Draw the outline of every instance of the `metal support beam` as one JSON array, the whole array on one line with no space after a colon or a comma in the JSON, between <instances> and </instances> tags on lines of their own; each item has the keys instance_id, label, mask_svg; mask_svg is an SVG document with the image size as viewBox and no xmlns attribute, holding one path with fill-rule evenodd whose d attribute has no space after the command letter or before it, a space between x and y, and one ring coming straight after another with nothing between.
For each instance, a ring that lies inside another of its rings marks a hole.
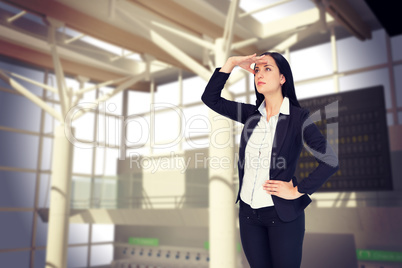
<instances>
[{"instance_id":1,"label":"metal support beam","mask_svg":"<svg viewBox=\"0 0 402 268\"><path fill-rule=\"evenodd\" d=\"M145 30L148 31L149 37L152 42L160 48L164 50L178 61L189 68L193 72L207 81L210 77L210 71L200 64L177 47L148 26L148 24L143 21L128 14L124 9L123 9L118 6L116 10Z\"/></svg>"},{"instance_id":2,"label":"metal support beam","mask_svg":"<svg viewBox=\"0 0 402 268\"><path fill-rule=\"evenodd\" d=\"M62 114L63 118L67 113L68 109L71 103L70 104L71 97L68 91L65 81L64 73L60 61L57 50L56 37L57 28L63 26L63 23L58 21L51 18L47 18L47 20L50 24L49 29L49 40L50 50L52 57L58 88L58 93L59 95Z\"/></svg>"},{"instance_id":3,"label":"metal support beam","mask_svg":"<svg viewBox=\"0 0 402 268\"><path fill-rule=\"evenodd\" d=\"M55 127L54 136L52 168L52 173L50 199L49 216L46 261L46 268L63 268L67 267L67 253L70 209L71 187L72 160L73 152L73 145L66 137L64 130L64 124Z\"/></svg>"},{"instance_id":4,"label":"metal support beam","mask_svg":"<svg viewBox=\"0 0 402 268\"><path fill-rule=\"evenodd\" d=\"M7 19L7 22L10 23L11 23L19 18L23 16L27 13L24 9L23 11L22 11L15 15Z\"/></svg>"},{"instance_id":5,"label":"metal support beam","mask_svg":"<svg viewBox=\"0 0 402 268\"><path fill-rule=\"evenodd\" d=\"M209 162L209 230L210 252L211 259L210 264L210 268L232 268L236 267L236 255L235 244L236 246L235 209L234 200L235 200L233 176L234 174L234 169L233 165L223 166L217 167ZM225 117L221 116L210 110L209 117L211 124L211 131L209 151L209 156L218 159L218 161L229 159L230 164L234 162L233 129L233 122ZM216 65L222 65L226 59L222 56L226 54L223 50L223 39L218 39L216 46ZM226 88L222 92L222 96L227 99L234 99Z\"/></svg>"},{"instance_id":6,"label":"metal support beam","mask_svg":"<svg viewBox=\"0 0 402 268\"><path fill-rule=\"evenodd\" d=\"M104 102L124 90L136 83L144 79L146 75L145 71L143 73L128 80L123 83L117 87L116 87L112 93L103 95L103 96L97 99L90 104L92 104L91 106L95 107L99 105L100 102ZM85 113L86 112L81 109L80 111L75 114L74 113L74 118L69 118L69 123L76 120L85 114ZM92 107L88 106L87 109L91 109Z\"/></svg>"},{"instance_id":7,"label":"metal support beam","mask_svg":"<svg viewBox=\"0 0 402 268\"><path fill-rule=\"evenodd\" d=\"M156 26L171 33L181 37L195 44L205 48L208 49L214 49L214 44L210 42L204 40L195 36L176 29L165 25L155 21L151 21L152 25Z\"/></svg>"},{"instance_id":8,"label":"metal support beam","mask_svg":"<svg viewBox=\"0 0 402 268\"><path fill-rule=\"evenodd\" d=\"M237 15L239 3L239 0L232 0L230 4L229 10L227 15L226 20L223 37L224 42L223 47L223 51L225 54L221 57L226 60L231 52L232 44L234 33L234 29L236 22Z\"/></svg>"},{"instance_id":9,"label":"metal support beam","mask_svg":"<svg viewBox=\"0 0 402 268\"><path fill-rule=\"evenodd\" d=\"M63 117L55 110L40 98L24 87L13 79L7 76L4 72L0 70L0 79L4 80L5 82L24 96L26 97L41 108L47 112L56 119L60 122L63 122Z\"/></svg>"}]
</instances>

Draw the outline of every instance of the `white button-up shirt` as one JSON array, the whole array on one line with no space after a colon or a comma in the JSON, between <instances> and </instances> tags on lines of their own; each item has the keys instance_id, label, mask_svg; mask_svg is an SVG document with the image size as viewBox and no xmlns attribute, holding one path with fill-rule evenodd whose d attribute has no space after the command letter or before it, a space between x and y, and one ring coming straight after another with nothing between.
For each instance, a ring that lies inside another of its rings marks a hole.
<instances>
[{"instance_id":1,"label":"white button-up shirt","mask_svg":"<svg viewBox=\"0 0 402 268\"><path fill-rule=\"evenodd\" d=\"M240 196L242 201L248 204L253 208L260 208L274 205L271 195L266 192L263 188L263 183L270 178L270 169L272 148L277 124L280 113L290 115L289 100L286 96L281 105L279 113L273 116L267 122L266 106L265 99L261 104L258 109L262 115L257 125L254 129L247 143L245 151L245 161L244 176Z\"/></svg>"}]
</instances>

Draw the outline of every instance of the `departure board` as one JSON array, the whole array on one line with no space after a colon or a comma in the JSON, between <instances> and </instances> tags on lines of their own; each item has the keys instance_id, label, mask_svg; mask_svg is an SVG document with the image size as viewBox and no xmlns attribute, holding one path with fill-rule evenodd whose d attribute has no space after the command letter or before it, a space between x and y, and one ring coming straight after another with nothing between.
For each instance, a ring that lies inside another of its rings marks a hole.
<instances>
[{"instance_id":1,"label":"departure board","mask_svg":"<svg viewBox=\"0 0 402 268\"><path fill-rule=\"evenodd\" d=\"M349 191L392 190L392 181L386 113L383 86L369 88L328 95L307 99L300 100L300 105L310 111L310 117L320 130L331 146L338 154L340 168L318 191L324 192L341 191ZM317 167L318 163L305 145L301 153L295 175L300 181L307 177Z\"/></svg>"}]
</instances>

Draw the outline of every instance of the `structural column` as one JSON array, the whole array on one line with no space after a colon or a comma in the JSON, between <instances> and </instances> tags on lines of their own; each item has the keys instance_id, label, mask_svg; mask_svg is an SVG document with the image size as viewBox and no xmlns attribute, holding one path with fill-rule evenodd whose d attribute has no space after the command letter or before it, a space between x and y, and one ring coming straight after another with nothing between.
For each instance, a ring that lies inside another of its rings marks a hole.
<instances>
[{"instance_id":1,"label":"structural column","mask_svg":"<svg viewBox=\"0 0 402 268\"><path fill-rule=\"evenodd\" d=\"M235 198L233 182L234 170L234 160L233 123L228 119L210 110L209 115L209 119L212 127L211 132L209 153L209 236L210 268L234 268L236 265L236 255L235 246L236 242L235 215ZM223 50L223 39L218 39L216 43L216 66L222 66L226 60L226 56ZM222 96L227 99L232 99L231 95L227 89L223 89Z\"/></svg>"},{"instance_id":2,"label":"structural column","mask_svg":"<svg viewBox=\"0 0 402 268\"><path fill-rule=\"evenodd\" d=\"M67 267L67 257L68 234L69 227L70 205L71 185L72 163L73 146L65 135L64 124L56 126L54 134L52 165L51 187L48 229L47 249L46 256L46 268L63 268Z\"/></svg>"}]
</instances>

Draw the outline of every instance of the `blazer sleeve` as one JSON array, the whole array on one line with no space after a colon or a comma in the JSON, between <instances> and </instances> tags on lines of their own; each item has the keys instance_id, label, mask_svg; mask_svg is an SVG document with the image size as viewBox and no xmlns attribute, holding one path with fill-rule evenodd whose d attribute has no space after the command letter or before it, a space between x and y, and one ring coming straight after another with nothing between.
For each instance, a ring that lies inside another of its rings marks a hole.
<instances>
[{"instance_id":1,"label":"blazer sleeve","mask_svg":"<svg viewBox=\"0 0 402 268\"><path fill-rule=\"evenodd\" d=\"M298 191L301 193L306 193L311 195L313 193L323 185L327 179L336 172L339 168L339 163L338 158L332 148L312 120L308 117L309 115L307 110L303 116L302 122L302 141L305 145L306 149L314 156L316 160L319 164L311 173L298 184Z\"/></svg>"},{"instance_id":2,"label":"blazer sleeve","mask_svg":"<svg viewBox=\"0 0 402 268\"><path fill-rule=\"evenodd\" d=\"M242 103L237 102L228 100L221 97L221 92L230 74L226 73L220 72L220 68L217 68L210 79L201 98L204 103L210 108L214 111L221 115L244 124L251 113L256 110L256 106L254 105Z\"/></svg>"}]
</instances>

